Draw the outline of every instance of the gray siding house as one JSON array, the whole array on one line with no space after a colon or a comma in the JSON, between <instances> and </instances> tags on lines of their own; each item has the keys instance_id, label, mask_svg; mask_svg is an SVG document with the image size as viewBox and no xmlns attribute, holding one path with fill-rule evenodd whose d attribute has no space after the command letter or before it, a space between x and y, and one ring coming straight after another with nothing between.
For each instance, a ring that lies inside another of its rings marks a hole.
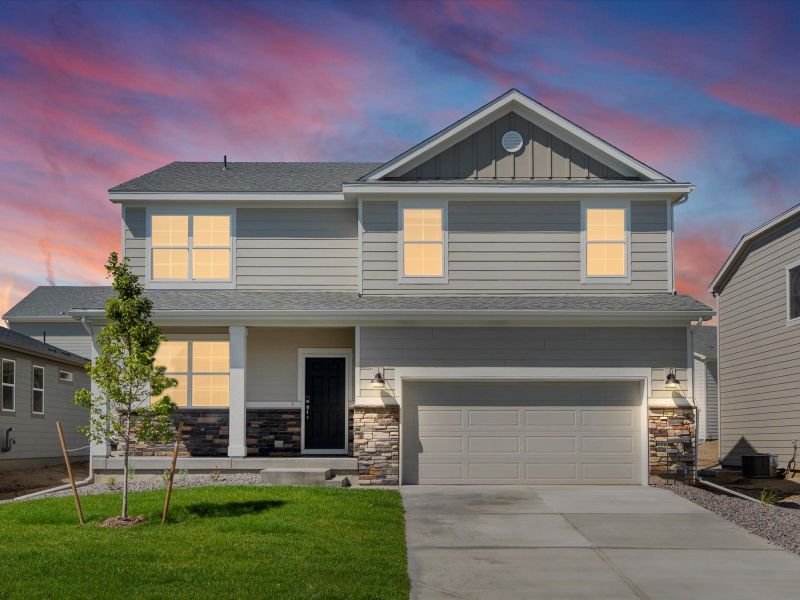
<instances>
[{"instance_id":1,"label":"gray siding house","mask_svg":"<svg viewBox=\"0 0 800 600\"><path fill-rule=\"evenodd\" d=\"M88 412L72 403L76 389L89 388L89 381L84 369L87 359L0 326L0 461L0 471L64 463L56 431L56 421L61 421L68 447L77 451L70 455L75 459L87 459L89 455L88 440L77 428L88 425Z\"/></svg>"},{"instance_id":2,"label":"gray siding house","mask_svg":"<svg viewBox=\"0 0 800 600\"><path fill-rule=\"evenodd\" d=\"M800 439L800 397L797 392L800 379L800 204L743 236L711 284L717 301L719 337L718 346L720 412L720 452L723 466L740 466L742 454L764 453L777 454L782 465L792 456L792 441Z\"/></svg>"},{"instance_id":3,"label":"gray siding house","mask_svg":"<svg viewBox=\"0 0 800 600\"><path fill-rule=\"evenodd\" d=\"M693 185L674 181L514 89L386 163L172 163L109 190L109 200L121 207L123 250L154 303L154 317L168 338L156 357L180 383L170 394L185 425L183 467L258 470L267 466L316 465L358 474L361 484L600 483L647 484L651 473L685 472L693 459L693 322L713 316L710 307L674 292L673 211L688 198ZM75 348L88 343L101 327L109 287L38 288L5 315L12 328L30 331L75 328ZM91 449L95 469L119 468L119 460L106 443ZM162 469L167 462L156 449L141 447L136 469Z\"/></svg>"},{"instance_id":4,"label":"gray siding house","mask_svg":"<svg viewBox=\"0 0 800 600\"><path fill-rule=\"evenodd\" d=\"M699 410L698 436L701 441L719 439L719 406L717 352L717 326L703 326L695 329L694 334L694 384L695 402Z\"/></svg>"}]
</instances>

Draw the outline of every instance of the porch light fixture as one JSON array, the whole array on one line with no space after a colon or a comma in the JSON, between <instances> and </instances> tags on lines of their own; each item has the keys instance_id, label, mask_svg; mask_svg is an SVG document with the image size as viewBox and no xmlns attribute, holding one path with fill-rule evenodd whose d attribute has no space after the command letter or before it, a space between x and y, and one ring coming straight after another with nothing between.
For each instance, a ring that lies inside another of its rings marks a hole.
<instances>
[{"instance_id":1,"label":"porch light fixture","mask_svg":"<svg viewBox=\"0 0 800 600\"><path fill-rule=\"evenodd\" d=\"M675 374L674 370L670 370L666 378L665 385L667 389L678 389L680 385L680 382Z\"/></svg>"},{"instance_id":2,"label":"porch light fixture","mask_svg":"<svg viewBox=\"0 0 800 600\"><path fill-rule=\"evenodd\" d=\"M377 371L372 379L369 386L373 389L385 389L386 385L385 379L380 371Z\"/></svg>"}]
</instances>

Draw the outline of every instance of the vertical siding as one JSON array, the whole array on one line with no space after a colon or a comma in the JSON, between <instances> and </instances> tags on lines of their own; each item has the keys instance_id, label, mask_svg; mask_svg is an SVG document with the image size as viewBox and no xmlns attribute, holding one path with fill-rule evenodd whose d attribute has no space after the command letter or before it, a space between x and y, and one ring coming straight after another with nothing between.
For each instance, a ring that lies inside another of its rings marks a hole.
<instances>
[{"instance_id":1,"label":"vertical siding","mask_svg":"<svg viewBox=\"0 0 800 600\"><path fill-rule=\"evenodd\" d=\"M611 168L589 157L560 138L554 136L515 113L511 112L500 117L468 137L399 177L400 180L493 178L506 179L530 178L585 179L623 179L622 175ZM508 130L515 130L523 136L524 143L521 149L515 153L508 153L502 146L502 137Z\"/></svg>"},{"instance_id":2,"label":"vertical siding","mask_svg":"<svg viewBox=\"0 0 800 600\"><path fill-rule=\"evenodd\" d=\"M678 377L685 381L687 361L687 329L678 327L660 328L578 328L497 328L361 327L360 339L360 373L359 394L363 397L378 397L394 389L395 369L399 367L451 367L455 368L486 367L641 367L652 369L653 398L671 398L674 393L664 389L665 369L678 368ZM384 369L388 384L386 392L370 389L369 384L377 369Z\"/></svg>"},{"instance_id":3,"label":"vertical siding","mask_svg":"<svg viewBox=\"0 0 800 600\"><path fill-rule=\"evenodd\" d=\"M667 209L664 202L635 201L631 203L631 236L632 284L612 287L580 284L580 202L548 201L512 202L498 200L483 202L451 201L448 206L448 261L449 281L445 284L399 284L398 279L398 209L395 201L364 201L363 206L363 293L391 294L490 293L603 293L607 292L648 293L669 292Z\"/></svg>"},{"instance_id":4,"label":"vertical siding","mask_svg":"<svg viewBox=\"0 0 800 600\"><path fill-rule=\"evenodd\" d=\"M301 208L241 208L237 214L237 288L355 290L358 283L358 241L356 208L313 209Z\"/></svg>"},{"instance_id":5,"label":"vertical siding","mask_svg":"<svg viewBox=\"0 0 800 600\"><path fill-rule=\"evenodd\" d=\"M130 265L133 272L141 278L145 278L146 244L146 209L142 207L125 207L123 214L123 220L124 240L123 255L129 259Z\"/></svg>"},{"instance_id":6,"label":"vertical siding","mask_svg":"<svg viewBox=\"0 0 800 600\"><path fill-rule=\"evenodd\" d=\"M705 363L705 389L706 399L707 439L719 439L719 405L717 375L717 362L712 360Z\"/></svg>"},{"instance_id":7,"label":"vertical siding","mask_svg":"<svg viewBox=\"0 0 800 600\"><path fill-rule=\"evenodd\" d=\"M9 325L9 329L47 343L91 360L92 343L91 338L81 324L77 322L55 322L49 323L45 322L27 323L11 321Z\"/></svg>"},{"instance_id":8,"label":"vertical siding","mask_svg":"<svg viewBox=\"0 0 800 600\"><path fill-rule=\"evenodd\" d=\"M7 428L12 427L16 443L10 452L0 454L0 471L4 462L13 466L13 461L24 459L59 458L61 454L55 427L56 421L61 421L68 447L77 448L88 444L84 435L78 432L77 428L88 424L88 413L82 408L75 406L72 401L76 390L89 386L88 378L81 367L65 365L46 359L0 348L0 358L16 360L15 413L0 412L0 436L4 436ZM33 364L45 367L44 396L44 415L32 415L32 368ZM73 383L58 382L58 370L72 371L74 378ZM87 457L90 452L86 449L72 454L73 457Z\"/></svg>"},{"instance_id":9,"label":"vertical siding","mask_svg":"<svg viewBox=\"0 0 800 600\"><path fill-rule=\"evenodd\" d=\"M719 388L721 404L720 424L721 456L725 465L740 465L742 454L757 452L778 454L781 463L785 463L791 455L793 439L800 439L800 400L797 392L800 381L800 325L787 325L787 299L786 266L800 259L800 222L796 221L756 243L744 259L718 298L719 346L718 350Z\"/></svg>"}]
</instances>

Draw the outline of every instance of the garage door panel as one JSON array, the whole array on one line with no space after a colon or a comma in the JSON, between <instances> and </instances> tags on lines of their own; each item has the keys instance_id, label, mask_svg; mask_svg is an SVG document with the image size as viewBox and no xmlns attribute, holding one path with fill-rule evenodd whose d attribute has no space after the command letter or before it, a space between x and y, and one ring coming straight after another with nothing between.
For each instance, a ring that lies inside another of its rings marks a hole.
<instances>
[{"instance_id":1,"label":"garage door panel","mask_svg":"<svg viewBox=\"0 0 800 600\"><path fill-rule=\"evenodd\" d=\"M437 382L415 383L404 383L403 416L403 479L405 483L579 483L632 484L641 482L642 458L640 391L638 383L606 382L602 384L566 383L531 383Z\"/></svg>"}]
</instances>

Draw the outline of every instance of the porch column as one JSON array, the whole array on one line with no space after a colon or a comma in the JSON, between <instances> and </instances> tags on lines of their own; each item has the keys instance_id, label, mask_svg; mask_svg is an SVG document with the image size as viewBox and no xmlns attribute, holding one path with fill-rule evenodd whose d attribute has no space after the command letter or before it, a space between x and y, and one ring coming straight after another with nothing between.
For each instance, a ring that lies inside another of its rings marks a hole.
<instances>
[{"instance_id":1,"label":"porch column","mask_svg":"<svg viewBox=\"0 0 800 600\"><path fill-rule=\"evenodd\" d=\"M102 441L90 441L90 460L92 464L92 468L96 467L94 460L100 457L104 459L110 455L110 445L107 439ZM100 328L86 325L87 331L91 336L91 359L93 365L99 356L99 350L96 339L98 333ZM100 395L100 389L97 383L91 380L90 389L91 393L95 396ZM106 408L104 413L108 411L108 406L106 402Z\"/></svg>"},{"instance_id":2,"label":"porch column","mask_svg":"<svg viewBox=\"0 0 800 600\"><path fill-rule=\"evenodd\" d=\"M247 453L246 442L246 399L245 395L246 375L246 362L247 328L242 326L229 326L230 352L229 399L229 436L228 457L246 457Z\"/></svg>"}]
</instances>

